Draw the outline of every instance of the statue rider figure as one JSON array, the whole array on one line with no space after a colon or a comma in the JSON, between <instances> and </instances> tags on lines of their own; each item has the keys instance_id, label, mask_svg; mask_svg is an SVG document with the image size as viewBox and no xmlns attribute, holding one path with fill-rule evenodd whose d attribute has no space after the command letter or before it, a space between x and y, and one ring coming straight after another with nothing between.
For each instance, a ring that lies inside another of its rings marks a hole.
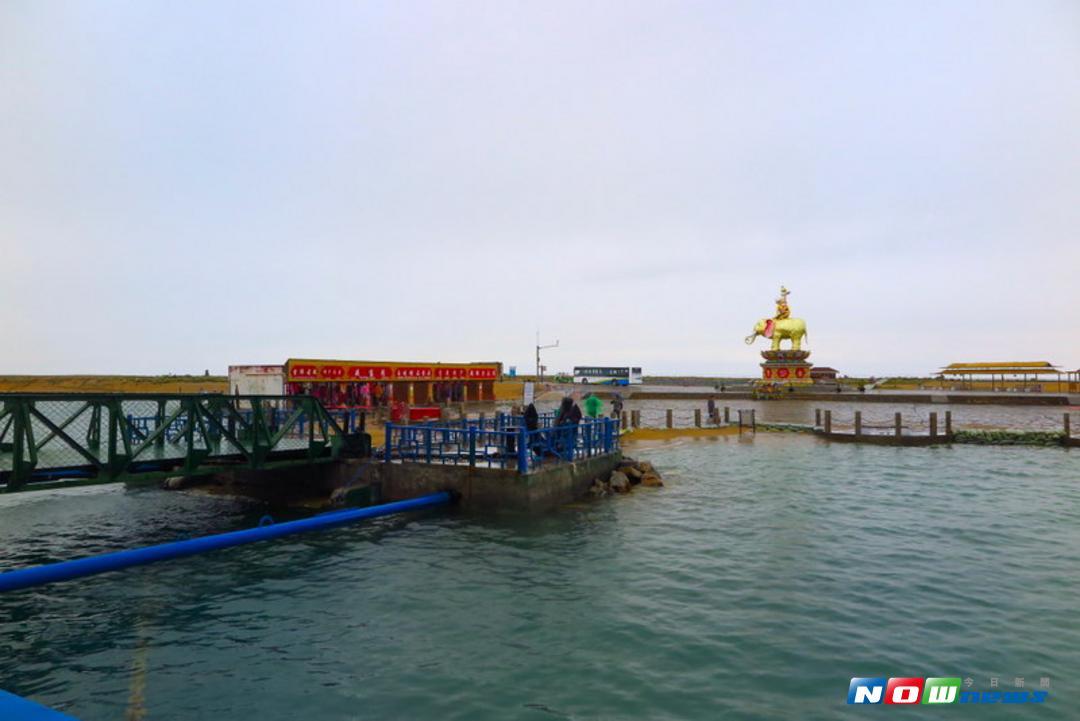
<instances>
[{"instance_id":1,"label":"statue rider figure","mask_svg":"<svg viewBox=\"0 0 1080 721\"><path fill-rule=\"evenodd\" d=\"M790 310L787 301L787 297L789 293L788 289L782 285L780 291L781 297L776 300L776 312L775 319L780 320L789 318L790 314Z\"/></svg>"}]
</instances>

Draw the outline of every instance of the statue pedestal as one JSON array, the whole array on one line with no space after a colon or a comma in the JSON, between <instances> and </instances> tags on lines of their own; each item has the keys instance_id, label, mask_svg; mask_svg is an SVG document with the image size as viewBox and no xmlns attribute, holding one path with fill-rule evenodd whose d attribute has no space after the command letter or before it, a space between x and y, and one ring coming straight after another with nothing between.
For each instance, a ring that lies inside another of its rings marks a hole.
<instances>
[{"instance_id":1,"label":"statue pedestal","mask_svg":"<svg viewBox=\"0 0 1080 721\"><path fill-rule=\"evenodd\" d=\"M806 361L811 352L804 350L765 350L760 352L765 361L761 364L762 372L762 378L756 384L809 385L813 382L810 375L812 364Z\"/></svg>"}]
</instances>

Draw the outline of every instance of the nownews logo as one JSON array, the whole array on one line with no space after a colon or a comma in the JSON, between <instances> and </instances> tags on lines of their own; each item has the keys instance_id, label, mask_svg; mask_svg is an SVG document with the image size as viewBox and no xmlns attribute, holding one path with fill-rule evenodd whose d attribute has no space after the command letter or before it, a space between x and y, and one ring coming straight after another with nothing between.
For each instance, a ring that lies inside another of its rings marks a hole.
<instances>
[{"instance_id":1,"label":"nownews logo","mask_svg":"<svg viewBox=\"0 0 1080 721\"><path fill-rule=\"evenodd\" d=\"M847 704L928 705L964 703L973 704L1002 703L1010 704L1041 703L1046 701L1048 696L1049 678L1043 678L1041 684L1044 690L980 691L970 690L972 679L963 680L959 677L893 678L875 677L869 678L855 677L851 679ZM991 687L998 688L998 678L991 678ZM1024 681L1018 677L1015 684L1022 689Z\"/></svg>"}]
</instances>

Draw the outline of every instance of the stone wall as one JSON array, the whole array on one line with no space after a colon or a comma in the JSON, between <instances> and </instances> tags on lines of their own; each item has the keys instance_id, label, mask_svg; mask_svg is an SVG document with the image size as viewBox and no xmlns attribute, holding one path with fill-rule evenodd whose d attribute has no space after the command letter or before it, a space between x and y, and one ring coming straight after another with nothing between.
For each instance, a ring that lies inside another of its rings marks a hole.
<instances>
[{"instance_id":1,"label":"stone wall","mask_svg":"<svg viewBox=\"0 0 1080 721\"><path fill-rule=\"evenodd\" d=\"M462 506L483 510L526 512L544 511L584 497L595 479L606 479L622 458L619 453L568 463L553 464L523 476L510 469L471 468L465 465L406 463L387 464L370 459L343 459L303 466L257 470L238 469L217 474L215 480L238 494L280 504L339 505L361 497L368 503L381 503L410 498L448 489L460 494Z\"/></svg>"},{"instance_id":2,"label":"stone wall","mask_svg":"<svg viewBox=\"0 0 1080 721\"><path fill-rule=\"evenodd\" d=\"M610 455L550 466L522 476L514 470L495 469L435 464L403 463L383 464L379 470L380 497L383 502L405 499L443 490L452 490L460 494L462 505L473 509L524 512L535 512L548 510L584 497L595 478L606 479L621 459L620 452Z\"/></svg>"}]
</instances>

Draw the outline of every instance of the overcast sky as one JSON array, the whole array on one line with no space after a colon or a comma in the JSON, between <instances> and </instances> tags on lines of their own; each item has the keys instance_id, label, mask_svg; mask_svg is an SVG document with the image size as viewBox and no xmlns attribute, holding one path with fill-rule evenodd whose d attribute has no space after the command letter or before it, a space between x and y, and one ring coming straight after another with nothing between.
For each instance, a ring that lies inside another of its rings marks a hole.
<instances>
[{"instance_id":1,"label":"overcast sky","mask_svg":"<svg viewBox=\"0 0 1080 721\"><path fill-rule=\"evenodd\" d=\"M1080 367L1080 4L1074 0L838 2L552 2L204 2L0 0L0 373L223 373L230 363L282 362L289 357L464 361L497 360L531 370L536 331L562 345L544 356L552 371L587 363L643 365L647 373L757 374L758 351L742 343L756 319L772 314L780 283L790 288L792 314L807 319L812 361L852 374L922 374L955 360L1043 360Z\"/></svg>"}]
</instances>

